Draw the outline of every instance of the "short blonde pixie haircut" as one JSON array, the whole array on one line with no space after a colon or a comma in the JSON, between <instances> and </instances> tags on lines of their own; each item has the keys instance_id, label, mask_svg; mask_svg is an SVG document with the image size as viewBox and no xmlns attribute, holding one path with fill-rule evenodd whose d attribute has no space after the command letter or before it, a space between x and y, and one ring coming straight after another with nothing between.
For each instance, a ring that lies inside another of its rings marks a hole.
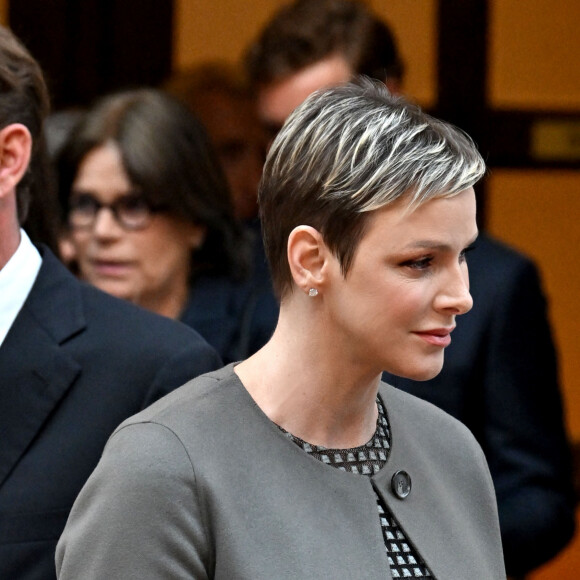
<instances>
[{"instance_id":1,"label":"short blonde pixie haircut","mask_svg":"<svg viewBox=\"0 0 580 580\"><path fill-rule=\"evenodd\" d=\"M474 185L485 172L485 164L470 137L456 127L427 115L418 107L390 94L382 83L362 77L355 82L313 93L290 116L271 146L265 165L259 192L259 201L264 241L276 294L280 300L292 289L292 279L287 259L287 241L290 233L297 225L310 225L321 233L326 244L340 261L343 275L347 276L358 244L364 234L370 213L407 196L410 211L432 198L453 196Z\"/></svg>"}]
</instances>

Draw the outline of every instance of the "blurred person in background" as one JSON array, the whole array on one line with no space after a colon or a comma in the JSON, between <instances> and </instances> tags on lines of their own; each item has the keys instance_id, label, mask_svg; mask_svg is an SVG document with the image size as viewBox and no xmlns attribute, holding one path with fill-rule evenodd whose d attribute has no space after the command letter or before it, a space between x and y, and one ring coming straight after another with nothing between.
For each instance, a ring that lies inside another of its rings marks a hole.
<instances>
[{"instance_id":1,"label":"blurred person in background","mask_svg":"<svg viewBox=\"0 0 580 580\"><path fill-rule=\"evenodd\" d=\"M274 330L278 315L278 304L273 292L263 244L260 222L258 215L258 187L266 152L268 137L257 115L255 96L240 68L228 63L211 61L173 74L164 85L164 89L187 105L205 127L216 151L230 187L236 216L244 226L251 243L250 280L253 289L252 296L257 324L264 329Z\"/></svg>"},{"instance_id":2,"label":"blurred person in background","mask_svg":"<svg viewBox=\"0 0 580 580\"><path fill-rule=\"evenodd\" d=\"M398 50L395 37L386 24L375 16L364 4L347 0L322 0L315 2L299 0L282 7L267 24L247 50L245 61L248 76L257 98L258 114L271 139L275 135L291 112L314 90L347 82L356 74L362 74L383 81L392 94L399 94L402 89L404 64Z\"/></svg>"},{"instance_id":3,"label":"blurred person in background","mask_svg":"<svg viewBox=\"0 0 580 580\"><path fill-rule=\"evenodd\" d=\"M423 383L385 373L386 381L435 404L460 420L471 429L485 452L496 489L507 573L516 576L522 575L552 558L567 544L574 532L575 499L572 484L569 447L564 423L556 354L539 273L530 259L482 232L478 240L476 250L469 255L469 270L474 307L462 320L447 351L443 371L433 379ZM402 91L404 67L392 31L364 3L353 0L296 0L278 11L249 48L246 57L248 74L257 94L258 114L273 136L291 112L315 89L347 82L354 74L365 74L382 81L394 93Z\"/></svg>"},{"instance_id":4,"label":"blurred person in background","mask_svg":"<svg viewBox=\"0 0 580 580\"><path fill-rule=\"evenodd\" d=\"M224 361L238 360L263 344L270 334L259 327L254 317L253 289L245 280L248 252L241 225L235 218L227 183L210 142L201 124L182 104L158 89L139 89L105 96L86 112L72 131L56 160L59 196L64 225L62 237L82 279L111 294L192 326L217 349Z\"/></svg>"},{"instance_id":5,"label":"blurred person in background","mask_svg":"<svg viewBox=\"0 0 580 580\"><path fill-rule=\"evenodd\" d=\"M255 99L240 69L226 62L207 62L195 67L174 73L163 86L166 91L186 104L204 126L216 151L229 184L236 217L245 222L257 219L258 209L257 200L258 186L266 153L267 141L257 114Z\"/></svg>"}]
</instances>

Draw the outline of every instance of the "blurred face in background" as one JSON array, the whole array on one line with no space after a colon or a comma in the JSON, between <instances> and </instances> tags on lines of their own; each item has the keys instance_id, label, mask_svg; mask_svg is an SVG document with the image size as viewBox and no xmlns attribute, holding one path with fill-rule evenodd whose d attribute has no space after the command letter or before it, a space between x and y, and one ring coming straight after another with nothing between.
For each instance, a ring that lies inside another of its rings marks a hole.
<instances>
[{"instance_id":1,"label":"blurred face in background","mask_svg":"<svg viewBox=\"0 0 580 580\"><path fill-rule=\"evenodd\" d=\"M343 84L350 81L357 72L342 54L332 54L277 81L262 85L258 90L258 115L271 142L278 132L290 114L311 94L317 90ZM401 80L397 78L382 79L389 90L393 94L401 94Z\"/></svg>"},{"instance_id":2,"label":"blurred face in background","mask_svg":"<svg viewBox=\"0 0 580 580\"><path fill-rule=\"evenodd\" d=\"M256 113L255 105L251 98L218 90L214 90L198 96L195 102L195 112L206 129L219 158L230 188L236 217L241 220L249 220L257 216L258 211L257 198L258 187L266 154L267 139Z\"/></svg>"},{"instance_id":3,"label":"blurred face in background","mask_svg":"<svg viewBox=\"0 0 580 580\"><path fill-rule=\"evenodd\" d=\"M289 115L312 93L317 90L345 83L352 79L353 72L351 67L343 56L336 54L323 59L308 66L277 81L259 88L258 93L258 114L271 139L273 139L282 126Z\"/></svg>"},{"instance_id":4,"label":"blurred face in background","mask_svg":"<svg viewBox=\"0 0 580 580\"><path fill-rule=\"evenodd\" d=\"M203 242L204 228L179 219L163 211L163 207L152 207L132 184L124 168L119 148L111 142L91 150L80 164L71 192L67 242L77 264L79 275L88 282L106 292L172 318L177 318L187 302L192 250Z\"/></svg>"}]
</instances>

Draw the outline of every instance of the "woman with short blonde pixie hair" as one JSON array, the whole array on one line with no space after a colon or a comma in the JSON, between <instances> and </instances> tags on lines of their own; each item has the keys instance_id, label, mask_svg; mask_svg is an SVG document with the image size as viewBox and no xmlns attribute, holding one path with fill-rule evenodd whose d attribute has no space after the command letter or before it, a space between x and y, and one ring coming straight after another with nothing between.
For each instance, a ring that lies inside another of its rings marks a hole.
<instances>
[{"instance_id":1,"label":"woman with short blonde pixie hair","mask_svg":"<svg viewBox=\"0 0 580 580\"><path fill-rule=\"evenodd\" d=\"M254 356L194 380L125 423L113 435L99 465L76 502L56 553L59 579L112 577L224 579L338 579L417 578L497 580L505 576L495 496L484 454L470 432L459 422L431 405L381 382L383 370L422 381L438 374L458 318L472 307L465 255L477 236L474 184L486 169L471 140L458 130L389 95L384 86L363 79L358 83L313 93L290 117L270 149L260 191L260 208L268 257L281 304L278 324L272 338Z\"/></svg>"},{"instance_id":2,"label":"woman with short blonde pixie hair","mask_svg":"<svg viewBox=\"0 0 580 580\"><path fill-rule=\"evenodd\" d=\"M381 84L362 81L367 93L354 85L337 88L333 98L327 97L321 107L302 107L284 127L283 136L274 141L265 166L260 191L260 202L262 226L274 283L279 295L290 288L290 272L287 264L284 238L297 224L308 223L321 231L327 244L339 256L345 275L371 212L407 196L410 209L435 197L452 196L474 185L485 172L485 164L470 138L458 129L431 117L401 98L383 95ZM355 110L357 119L351 124L343 124L337 121Z\"/></svg>"}]
</instances>

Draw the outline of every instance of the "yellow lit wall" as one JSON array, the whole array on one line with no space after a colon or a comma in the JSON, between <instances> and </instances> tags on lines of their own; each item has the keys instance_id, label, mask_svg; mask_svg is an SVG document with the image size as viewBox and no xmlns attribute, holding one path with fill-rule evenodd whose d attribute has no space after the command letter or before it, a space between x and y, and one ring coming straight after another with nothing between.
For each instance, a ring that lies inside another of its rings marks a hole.
<instances>
[{"instance_id":1,"label":"yellow lit wall","mask_svg":"<svg viewBox=\"0 0 580 580\"><path fill-rule=\"evenodd\" d=\"M282 5L282 0L254 0L250 2L241 2L237 0L175 0L174 64L176 68L182 68L209 59L222 59L234 62L240 57L244 49L261 28L278 6Z\"/></svg>"},{"instance_id":2,"label":"yellow lit wall","mask_svg":"<svg viewBox=\"0 0 580 580\"><path fill-rule=\"evenodd\" d=\"M381 15L390 25L396 37L406 67L405 84L404 89L406 94L412 97L424 107L430 107L436 105L436 80L437 28L436 24L437 10L437 0L415 0L411 2L407 0L371 0L370 4L377 14Z\"/></svg>"},{"instance_id":3,"label":"yellow lit wall","mask_svg":"<svg viewBox=\"0 0 580 580\"><path fill-rule=\"evenodd\" d=\"M565 0L490 0L490 45L489 98L492 105L499 108L538 109L565 109L580 110L580 67L579 63L580 47L580 2Z\"/></svg>"}]
</instances>

